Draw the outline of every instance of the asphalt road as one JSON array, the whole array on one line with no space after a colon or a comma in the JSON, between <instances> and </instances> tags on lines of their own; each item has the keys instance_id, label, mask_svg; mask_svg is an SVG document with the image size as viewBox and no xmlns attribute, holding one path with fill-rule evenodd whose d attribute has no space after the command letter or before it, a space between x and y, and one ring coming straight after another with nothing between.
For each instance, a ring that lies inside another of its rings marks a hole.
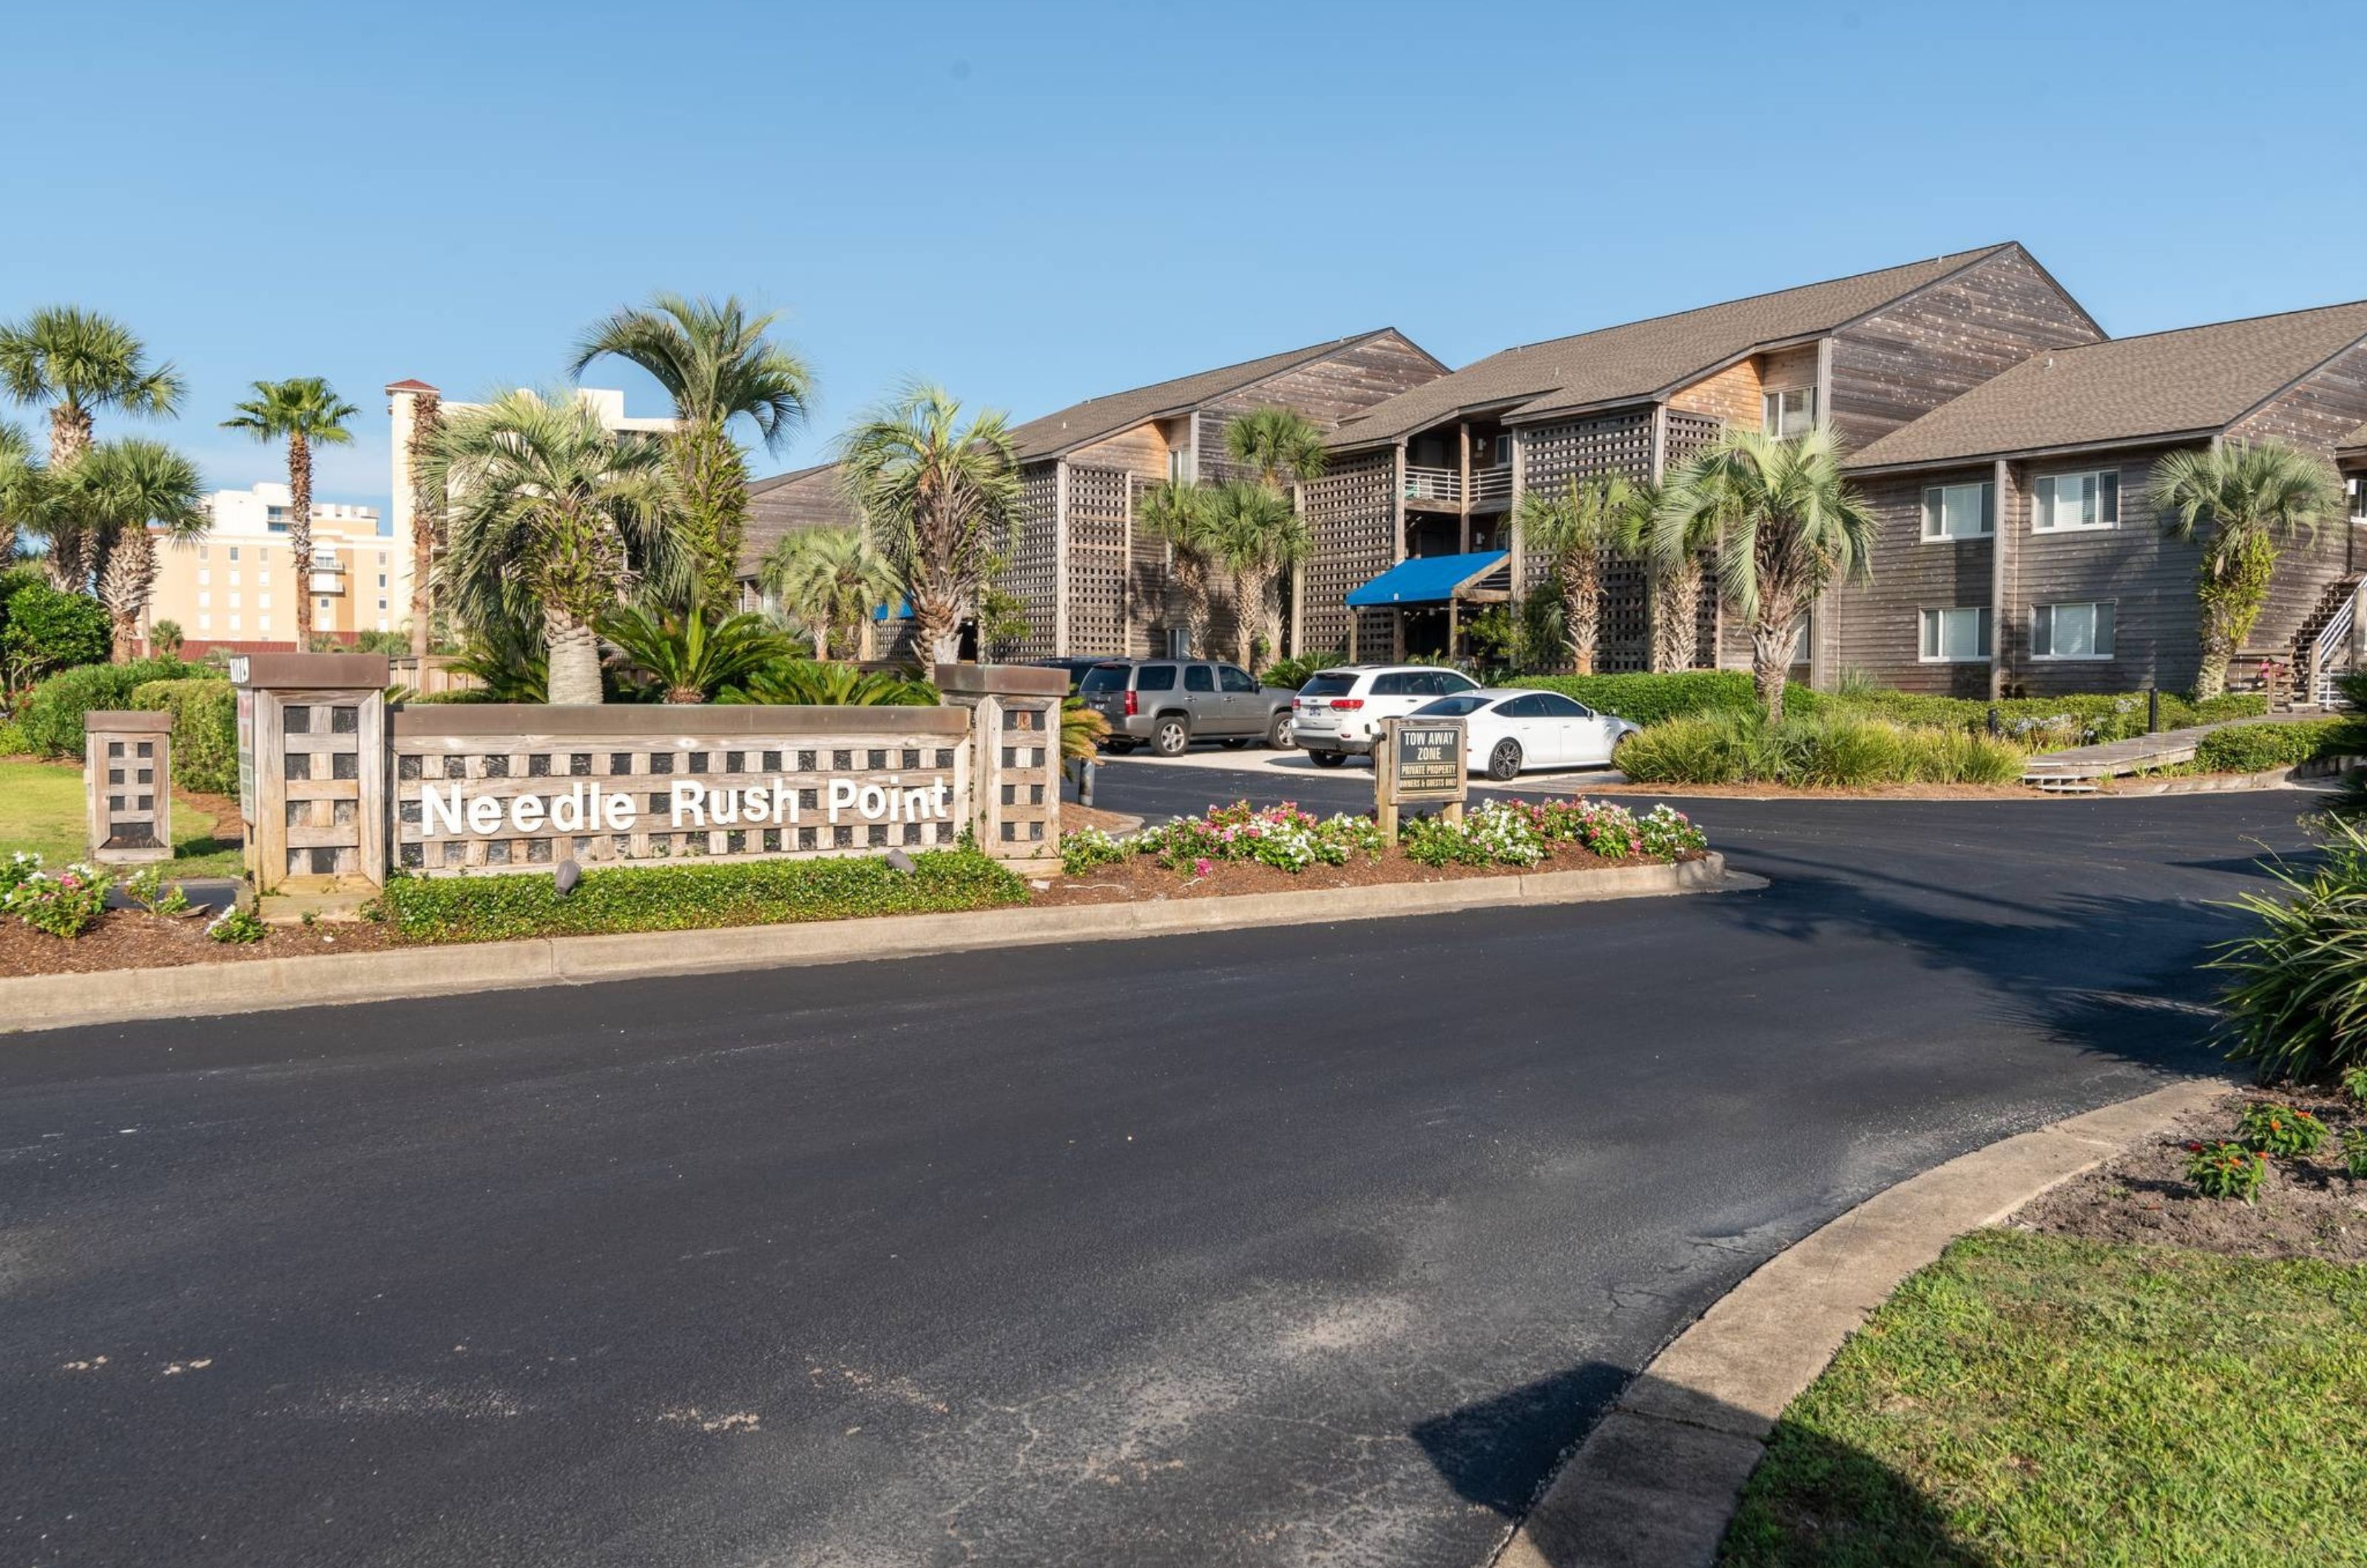
<instances>
[{"instance_id":1,"label":"asphalt road","mask_svg":"<svg viewBox=\"0 0 2367 1568\"><path fill-rule=\"evenodd\" d=\"M2297 845L2297 795L2099 802L1705 804L1696 813L1766 891L497 995L17 1037L0 1049L0 1560L13 1564L1477 1563L1625 1376L1756 1261L1885 1184L1969 1147L2201 1065L2198 957L2262 841ZM1221 775L1117 765L1104 773L1104 805L1161 811L1230 793Z\"/></svg>"}]
</instances>

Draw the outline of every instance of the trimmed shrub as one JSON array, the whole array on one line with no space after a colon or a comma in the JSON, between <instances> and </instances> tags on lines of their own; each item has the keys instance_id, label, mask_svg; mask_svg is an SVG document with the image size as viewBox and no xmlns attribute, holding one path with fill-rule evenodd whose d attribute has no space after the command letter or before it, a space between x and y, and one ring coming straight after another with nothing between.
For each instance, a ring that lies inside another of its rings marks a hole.
<instances>
[{"instance_id":1,"label":"trimmed shrub","mask_svg":"<svg viewBox=\"0 0 2367 1568\"><path fill-rule=\"evenodd\" d=\"M1720 712L1757 712L1757 699L1750 674L1741 671L1693 671L1682 672L1519 676L1506 682L1518 686L1558 692L1594 708L1648 727L1671 719Z\"/></svg>"},{"instance_id":2,"label":"trimmed shrub","mask_svg":"<svg viewBox=\"0 0 2367 1568\"><path fill-rule=\"evenodd\" d=\"M0 719L0 757L31 754L32 748L20 725L14 719Z\"/></svg>"},{"instance_id":3,"label":"trimmed shrub","mask_svg":"<svg viewBox=\"0 0 2367 1568\"><path fill-rule=\"evenodd\" d=\"M518 873L454 878L400 876L391 878L378 904L379 915L406 942L452 942L555 935L697 929L979 908L1025 902L1026 886L1014 873L976 851L964 849L915 854L913 872L901 874L876 857L608 867L586 871L572 894L561 896L550 875Z\"/></svg>"},{"instance_id":4,"label":"trimmed shrub","mask_svg":"<svg viewBox=\"0 0 2367 1568\"><path fill-rule=\"evenodd\" d=\"M2012 744L1954 728L1905 726L1839 712L1786 717L1781 725L1769 727L1753 711L1665 721L1621 742L1614 762L1629 779L1645 784L1768 783L1794 786L1862 787L1886 783L2009 784L2021 777L2025 755Z\"/></svg>"},{"instance_id":5,"label":"trimmed shrub","mask_svg":"<svg viewBox=\"0 0 2367 1568\"><path fill-rule=\"evenodd\" d=\"M207 675L207 667L154 658L120 664L91 664L62 671L34 686L17 719L32 751L55 758L80 757L84 749L84 714L92 709L130 709L134 691L144 683Z\"/></svg>"},{"instance_id":6,"label":"trimmed shrub","mask_svg":"<svg viewBox=\"0 0 2367 1568\"><path fill-rule=\"evenodd\" d=\"M2284 722L2237 725L2205 734L2197 744L2196 761L2203 772L2254 773L2293 766L2335 754L2351 727L2346 718L2334 717Z\"/></svg>"},{"instance_id":7,"label":"trimmed shrub","mask_svg":"<svg viewBox=\"0 0 2367 1568\"><path fill-rule=\"evenodd\" d=\"M89 595L60 592L28 568L0 574L0 667L5 667L7 682L36 680L51 671L107 660L112 649L111 624L106 609Z\"/></svg>"},{"instance_id":8,"label":"trimmed shrub","mask_svg":"<svg viewBox=\"0 0 2367 1568\"><path fill-rule=\"evenodd\" d=\"M174 782L185 790L234 796L238 791L235 689L218 677L195 677L149 682L135 687L130 695L131 707L171 714L171 745Z\"/></svg>"}]
</instances>

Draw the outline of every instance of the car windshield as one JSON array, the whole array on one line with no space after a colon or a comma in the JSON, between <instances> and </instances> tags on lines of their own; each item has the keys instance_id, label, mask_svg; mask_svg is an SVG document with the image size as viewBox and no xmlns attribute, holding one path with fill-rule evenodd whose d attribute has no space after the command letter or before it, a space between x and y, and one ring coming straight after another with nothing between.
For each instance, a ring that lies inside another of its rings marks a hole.
<instances>
[{"instance_id":1,"label":"car windshield","mask_svg":"<svg viewBox=\"0 0 2367 1568\"><path fill-rule=\"evenodd\" d=\"M1491 699L1485 694L1459 694L1426 704L1415 710L1416 716L1466 716L1488 705Z\"/></svg>"},{"instance_id":2,"label":"car windshield","mask_svg":"<svg viewBox=\"0 0 2367 1568\"><path fill-rule=\"evenodd\" d=\"M1096 693L1123 691L1127 684L1128 667L1122 664L1103 664L1094 666L1083 674L1079 690L1085 693Z\"/></svg>"},{"instance_id":3,"label":"car windshield","mask_svg":"<svg viewBox=\"0 0 2367 1568\"><path fill-rule=\"evenodd\" d=\"M1347 694L1354 689L1356 675L1349 671L1326 671L1314 674L1299 689L1300 694L1310 696L1331 696Z\"/></svg>"}]
</instances>

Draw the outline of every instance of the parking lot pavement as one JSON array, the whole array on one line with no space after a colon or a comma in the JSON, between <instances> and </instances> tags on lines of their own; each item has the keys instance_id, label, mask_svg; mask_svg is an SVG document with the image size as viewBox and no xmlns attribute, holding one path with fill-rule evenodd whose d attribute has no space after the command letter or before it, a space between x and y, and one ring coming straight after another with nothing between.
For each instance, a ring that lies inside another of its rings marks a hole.
<instances>
[{"instance_id":1,"label":"parking lot pavement","mask_svg":"<svg viewBox=\"0 0 2367 1568\"><path fill-rule=\"evenodd\" d=\"M1304 750L1280 751L1252 747L1239 750L1196 744L1179 758L1160 758L1143 750L1121 756L1106 753L1099 760L1104 764L1227 771L1287 778L1350 780L1368 793L1371 786L1370 757L1351 755L1339 768L1319 767ZM1474 788L1562 794L1591 785L1626 782L1615 770L1597 769L1543 770L1523 773L1516 782L1500 785L1474 773Z\"/></svg>"}]
</instances>

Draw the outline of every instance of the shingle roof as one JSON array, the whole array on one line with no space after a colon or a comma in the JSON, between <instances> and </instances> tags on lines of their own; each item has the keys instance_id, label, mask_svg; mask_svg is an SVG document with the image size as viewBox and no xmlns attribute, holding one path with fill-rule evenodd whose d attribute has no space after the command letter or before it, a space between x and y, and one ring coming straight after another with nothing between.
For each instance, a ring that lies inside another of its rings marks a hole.
<instances>
[{"instance_id":1,"label":"shingle roof","mask_svg":"<svg viewBox=\"0 0 2367 1568\"><path fill-rule=\"evenodd\" d=\"M2014 246L2010 242L1870 273L1739 299L1507 350L1376 405L1342 426L1331 443L1340 448L1399 439L1468 410L1498 408L1523 416L1650 400L1758 348L1823 334Z\"/></svg>"},{"instance_id":2,"label":"shingle roof","mask_svg":"<svg viewBox=\"0 0 2367 1568\"><path fill-rule=\"evenodd\" d=\"M1023 459L1035 460L1057 457L1152 420L1179 414L1259 381L1382 335L1394 329L1383 328L1082 401L1017 426L1011 432L1014 446Z\"/></svg>"},{"instance_id":3,"label":"shingle roof","mask_svg":"<svg viewBox=\"0 0 2367 1568\"><path fill-rule=\"evenodd\" d=\"M2350 345L2367 337L2367 301L2159 333L2040 354L1869 445L1850 460L1855 468L1919 465L2219 432Z\"/></svg>"},{"instance_id":4,"label":"shingle roof","mask_svg":"<svg viewBox=\"0 0 2367 1568\"><path fill-rule=\"evenodd\" d=\"M2344 454L2367 453L2367 424L2363 424L2337 442L2337 450Z\"/></svg>"}]
</instances>

